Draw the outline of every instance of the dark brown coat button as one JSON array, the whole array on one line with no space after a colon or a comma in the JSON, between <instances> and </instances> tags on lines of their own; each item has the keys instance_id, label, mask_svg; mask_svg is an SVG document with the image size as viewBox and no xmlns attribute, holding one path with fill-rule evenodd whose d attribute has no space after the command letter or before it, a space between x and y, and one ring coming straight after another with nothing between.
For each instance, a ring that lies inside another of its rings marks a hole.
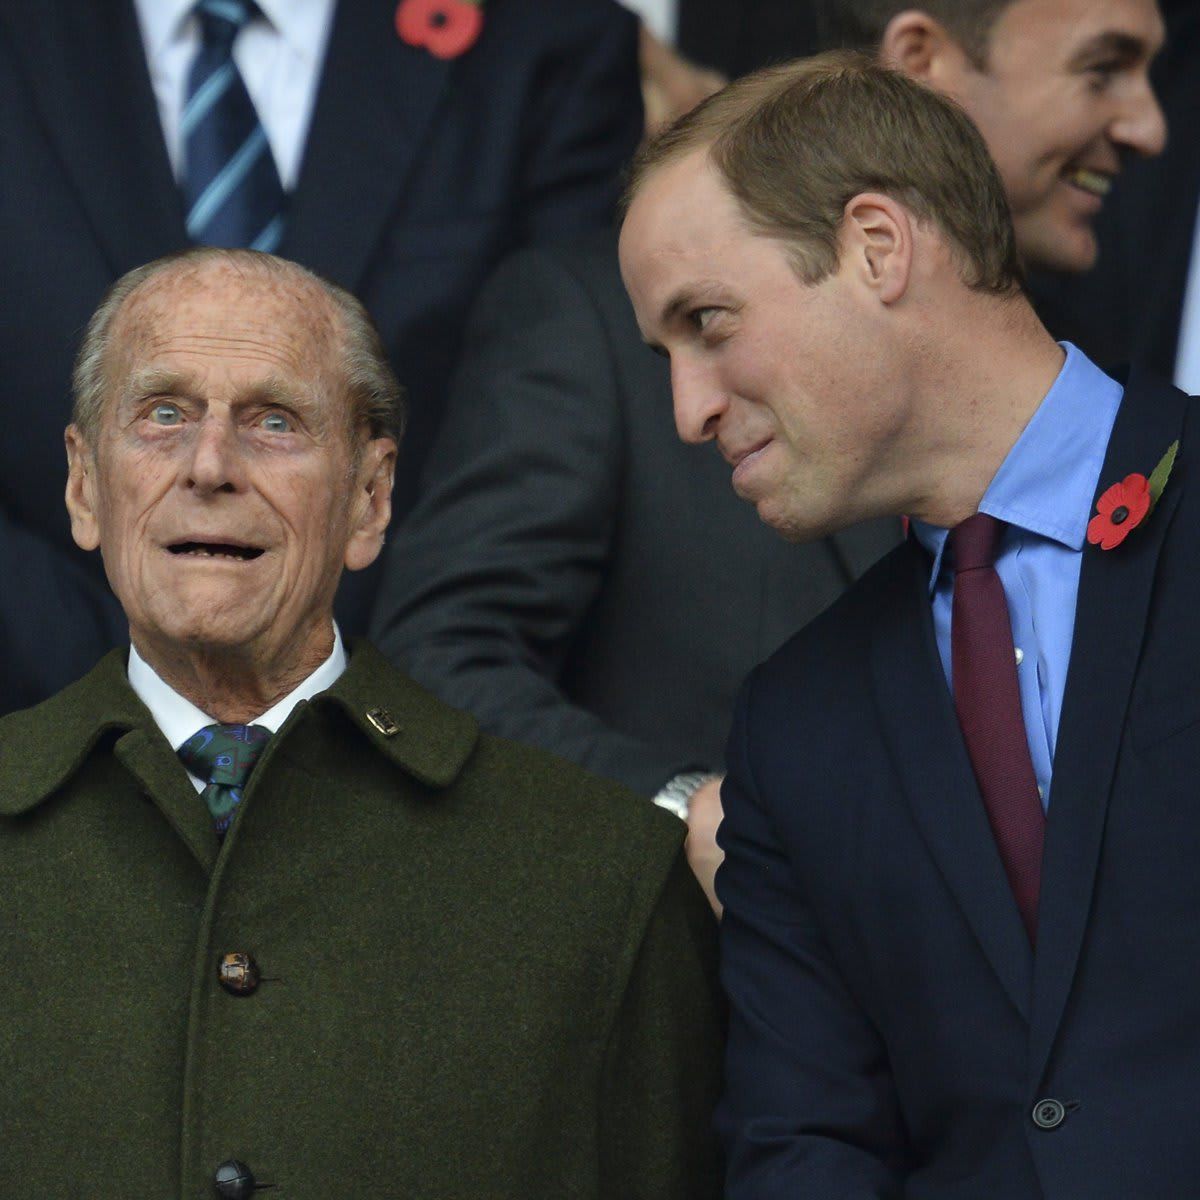
<instances>
[{"instance_id":1,"label":"dark brown coat button","mask_svg":"<svg viewBox=\"0 0 1200 1200\"><path fill-rule=\"evenodd\" d=\"M224 955L220 960L218 977L222 987L231 994L240 996L251 995L257 988L260 981L260 974L258 966L252 956L239 952L232 952Z\"/></svg>"},{"instance_id":2,"label":"dark brown coat button","mask_svg":"<svg viewBox=\"0 0 1200 1200\"><path fill-rule=\"evenodd\" d=\"M249 1200L255 1190L256 1182L253 1174L246 1165L236 1160L229 1160L219 1165L214 1175L214 1182L217 1195L226 1200Z\"/></svg>"}]
</instances>

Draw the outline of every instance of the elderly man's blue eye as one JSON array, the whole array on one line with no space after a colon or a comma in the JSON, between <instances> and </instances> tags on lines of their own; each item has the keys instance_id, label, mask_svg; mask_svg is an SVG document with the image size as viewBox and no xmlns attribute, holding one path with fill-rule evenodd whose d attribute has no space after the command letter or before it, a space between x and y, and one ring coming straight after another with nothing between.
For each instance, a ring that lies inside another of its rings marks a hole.
<instances>
[{"instance_id":1,"label":"elderly man's blue eye","mask_svg":"<svg viewBox=\"0 0 1200 1200\"><path fill-rule=\"evenodd\" d=\"M289 432L292 428L290 421L283 414L277 413L270 413L265 416L262 421L262 427L271 432Z\"/></svg>"},{"instance_id":2,"label":"elderly man's blue eye","mask_svg":"<svg viewBox=\"0 0 1200 1200\"><path fill-rule=\"evenodd\" d=\"M150 419L155 423L163 425L175 425L181 420L181 414L177 406L163 403L155 406L150 413Z\"/></svg>"}]
</instances>

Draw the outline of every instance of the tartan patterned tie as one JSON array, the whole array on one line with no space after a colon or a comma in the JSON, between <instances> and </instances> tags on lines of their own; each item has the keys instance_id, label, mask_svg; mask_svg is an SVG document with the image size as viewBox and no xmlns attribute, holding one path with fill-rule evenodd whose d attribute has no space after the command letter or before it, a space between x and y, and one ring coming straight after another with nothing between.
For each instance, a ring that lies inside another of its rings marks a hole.
<instances>
[{"instance_id":1,"label":"tartan patterned tie","mask_svg":"<svg viewBox=\"0 0 1200 1200\"><path fill-rule=\"evenodd\" d=\"M1030 941L1035 943L1045 820L1023 718L1008 607L994 561L1004 522L979 512L950 531L948 545L955 569L951 624L952 678L956 711L996 844Z\"/></svg>"},{"instance_id":2,"label":"tartan patterned tie","mask_svg":"<svg viewBox=\"0 0 1200 1200\"><path fill-rule=\"evenodd\" d=\"M178 755L191 773L208 782L201 795L212 815L217 836L222 839L232 820L235 809L242 799L242 790L261 753L272 736L270 730L258 725L232 725L214 724L202 728L179 748Z\"/></svg>"},{"instance_id":3,"label":"tartan patterned tie","mask_svg":"<svg viewBox=\"0 0 1200 1200\"><path fill-rule=\"evenodd\" d=\"M180 129L184 154L183 188L187 231L193 242L226 247L247 247L272 253L278 247L283 231L284 194L267 137L231 53L237 33L260 12L252 0L199 0L194 9L202 30L202 45L190 68Z\"/></svg>"}]
</instances>

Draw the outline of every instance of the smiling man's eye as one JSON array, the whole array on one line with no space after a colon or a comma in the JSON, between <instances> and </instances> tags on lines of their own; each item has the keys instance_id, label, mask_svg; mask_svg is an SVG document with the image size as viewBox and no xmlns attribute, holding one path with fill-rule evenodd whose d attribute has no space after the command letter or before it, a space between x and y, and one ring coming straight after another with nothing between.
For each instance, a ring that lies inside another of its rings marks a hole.
<instances>
[{"instance_id":1,"label":"smiling man's eye","mask_svg":"<svg viewBox=\"0 0 1200 1200\"><path fill-rule=\"evenodd\" d=\"M261 427L270 432L286 433L292 431L292 425L290 421L284 414L277 412L272 412L265 415L261 421Z\"/></svg>"},{"instance_id":2,"label":"smiling man's eye","mask_svg":"<svg viewBox=\"0 0 1200 1200\"><path fill-rule=\"evenodd\" d=\"M178 406L171 403L158 403L149 411L149 419L154 423L162 425L177 425L183 418Z\"/></svg>"}]
</instances>

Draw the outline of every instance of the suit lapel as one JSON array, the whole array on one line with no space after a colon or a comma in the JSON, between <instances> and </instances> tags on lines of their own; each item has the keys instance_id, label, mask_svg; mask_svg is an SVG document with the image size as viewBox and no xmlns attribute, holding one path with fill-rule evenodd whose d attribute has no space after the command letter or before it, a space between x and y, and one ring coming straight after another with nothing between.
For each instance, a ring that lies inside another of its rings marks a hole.
<instances>
[{"instance_id":1,"label":"suit lapel","mask_svg":"<svg viewBox=\"0 0 1200 1200\"><path fill-rule=\"evenodd\" d=\"M401 41L394 28L394 0L342 0L337 8L302 165L280 253L297 260L351 290L357 288L386 222L392 217L443 94L452 65Z\"/></svg>"},{"instance_id":2,"label":"suit lapel","mask_svg":"<svg viewBox=\"0 0 1200 1200\"><path fill-rule=\"evenodd\" d=\"M1084 549L1070 663L1057 743L1043 863L1031 1038L1031 1080L1040 1082L1063 1013L1086 931L1113 778L1134 677L1141 653L1158 557L1184 485L1183 472L1177 469L1153 514L1118 547L1106 553L1088 544ZM1110 442L1096 495L1134 471L1148 476L1172 441L1180 436L1185 406L1184 396L1166 385L1149 383L1134 376L1126 390Z\"/></svg>"},{"instance_id":3,"label":"suit lapel","mask_svg":"<svg viewBox=\"0 0 1200 1200\"><path fill-rule=\"evenodd\" d=\"M41 0L37 3L5 5L3 19L7 24L44 126L114 275L186 244L181 203L169 164L136 18L131 0Z\"/></svg>"},{"instance_id":4,"label":"suit lapel","mask_svg":"<svg viewBox=\"0 0 1200 1200\"><path fill-rule=\"evenodd\" d=\"M1033 955L1000 860L962 739L936 644L928 593L929 563L917 543L910 539L901 552L905 569L893 573L891 592L878 607L882 614L873 630L871 654L882 728L904 792L928 848L995 973L1018 1011L1028 1020Z\"/></svg>"}]
</instances>

